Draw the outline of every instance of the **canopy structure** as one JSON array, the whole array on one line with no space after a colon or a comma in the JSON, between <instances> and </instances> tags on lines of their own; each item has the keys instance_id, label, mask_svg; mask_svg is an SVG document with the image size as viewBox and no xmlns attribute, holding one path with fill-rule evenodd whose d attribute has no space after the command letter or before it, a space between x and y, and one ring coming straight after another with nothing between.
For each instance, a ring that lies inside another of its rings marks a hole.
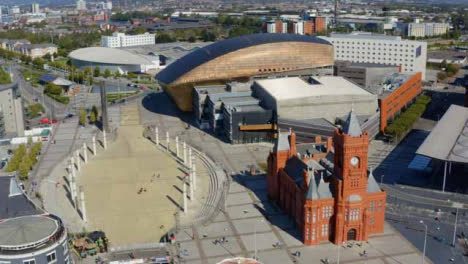
<instances>
[{"instance_id":1,"label":"canopy structure","mask_svg":"<svg viewBox=\"0 0 468 264\"><path fill-rule=\"evenodd\" d=\"M429 157L440 160L461 163L468 163L468 108L456 105L451 105L440 121L438 123L416 152L416 154Z\"/></svg>"}]
</instances>

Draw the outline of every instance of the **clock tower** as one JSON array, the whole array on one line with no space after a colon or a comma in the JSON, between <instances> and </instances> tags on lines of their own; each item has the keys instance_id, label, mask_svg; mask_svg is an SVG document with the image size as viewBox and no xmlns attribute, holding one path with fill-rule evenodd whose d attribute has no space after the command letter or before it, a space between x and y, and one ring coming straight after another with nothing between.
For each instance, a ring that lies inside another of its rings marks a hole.
<instances>
[{"instance_id":1,"label":"clock tower","mask_svg":"<svg viewBox=\"0 0 468 264\"><path fill-rule=\"evenodd\" d=\"M332 181L336 201L335 212L335 243L338 244L350 240L366 240L367 236L365 230L365 214L367 202L367 197L366 193L368 178L368 170L367 172L369 136L367 132L362 132L355 112L351 110L342 129L336 129L333 138L335 154L334 157L334 174Z\"/></svg>"}]
</instances>

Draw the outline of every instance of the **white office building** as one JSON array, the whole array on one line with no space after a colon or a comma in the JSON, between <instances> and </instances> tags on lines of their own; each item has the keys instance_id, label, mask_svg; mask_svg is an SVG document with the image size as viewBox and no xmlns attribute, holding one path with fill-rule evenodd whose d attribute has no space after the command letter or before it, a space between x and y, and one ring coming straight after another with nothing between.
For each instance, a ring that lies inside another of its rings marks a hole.
<instances>
[{"instance_id":1,"label":"white office building","mask_svg":"<svg viewBox=\"0 0 468 264\"><path fill-rule=\"evenodd\" d=\"M408 29L407 36L414 37L423 37L426 35L425 30L426 32L426 27L424 23L409 23L408 25Z\"/></svg>"},{"instance_id":2,"label":"white office building","mask_svg":"<svg viewBox=\"0 0 468 264\"><path fill-rule=\"evenodd\" d=\"M76 9L79 10L85 10L87 9L86 5L86 1L82 0L78 0L77 2L76 0Z\"/></svg>"},{"instance_id":3,"label":"white office building","mask_svg":"<svg viewBox=\"0 0 468 264\"><path fill-rule=\"evenodd\" d=\"M34 14L40 13L40 8L38 3L32 3L31 6L31 12Z\"/></svg>"},{"instance_id":4,"label":"white office building","mask_svg":"<svg viewBox=\"0 0 468 264\"><path fill-rule=\"evenodd\" d=\"M354 32L350 34L339 34L333 33L328 37L320 37L332 43L334 47L334 56L335 60L340 60L364 63L374 63L388 65L398 65L403 73L418 72L422 72L422 78L425 80L427 52L427 43L418 41L405 40L397 36L392 36L380 35L364 32Z\"/></svg>"},{"instance_id":5,"label":"white office building","mask_svg":"<svg viewBox=\"0 0 468 264\"><path fill-rule=\"evenodd\" d=\"M20 14L20 8L18 6L14 6L9 10L9 14Z\"/></svg>"},{"instance_id":6,"label":"white office building","mask_svg":"<svg viewBox=\"0 0 468 264\"><path fill-rule=\"evenodd\" d=\"M155 34L151 34L147 33L138 35L127 35L124 33L114 32L112 36L101 36L101 46L104 47L114 48L134 46L151 45L155 44Z\"/></svg>"},{"instance_id":7,"label":"white office building","mask_svg":"<svg viewBox=\"0 0 468 264\"><path fill-rule=\"evenodd\" d=\"M407 36L420 37L424 37L437 36L446 34L449 29L449 24L445 23L409 23L408 26L407 32Z\"/></svg>"}]
</instances>

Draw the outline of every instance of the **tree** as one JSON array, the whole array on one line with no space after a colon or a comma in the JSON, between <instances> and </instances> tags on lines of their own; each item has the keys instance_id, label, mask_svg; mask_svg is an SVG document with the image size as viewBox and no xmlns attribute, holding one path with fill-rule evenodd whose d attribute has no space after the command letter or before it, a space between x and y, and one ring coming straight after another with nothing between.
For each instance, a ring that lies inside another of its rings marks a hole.
<instances>
[{"instance_id":1,"label":"tree","mask_svg":"<svg viewBox=\"0 0 468 264\"><path fill-rule=\"evenodd\" d=\"M25 144L21 144L14 152L12 157L9 161L6 170L6 172L12 172L17 170L25 154L27 149Z\"/></svg>"},{"instance_id":2,"label":"tree","mask_svg":"<svg viewBox=\"0 0 468 264\"><path fill-rule=\"evenodd\" d=\"M107 69L104 71L104 75L102 75L106 78L109 78L111 75L111 73L109 69Z\"/></svg>"},{"instance_id":3,"label":"tree","mask_svg":"<svg viewBox=\"0 0 468 264\"><path fill-rule=\"evenodd\" d=\"M86 124L87 114L85 109L84 108L80 108L79 117L79 124L83 126L87 125Z\"/></svg>"},{"instance_id":4,"label":"tree","mask_svg":"<svg viewBox=\"0 0 468 264\"><path fill-rule=\"evenodd\" d=\"M189 40L187 41L192 43L196 41L196 38L193 36L191 36L187 39Z\"/></svg>"},{"instance_id":5,"label":"tree","mask_svg":"<svg viewBox=\"0 0 468 264\"><path fill-rule=\"evenodd\" d=\"M100 75L100 67L96 66L94 69L94 77L99 77Z\"/></svg>"},{"instance_id":6,"label":"tree","mask_svg":"<svg viewBox=\"0 0 468 264\"><path fill-rule=\"evenodd\" d=\"M51 95L60 95L62 92L62 88L59 86L52 83L50 83L45 86L44 93Z\"/></svg>"},{"instance_id":7,"label":"tree","mask_svg":"<svg viewBox=\"0 0 468 264\"><path fill-rule=\"evenodd\" d=\"M95 114L96 116L97 118L98 116L98 112L99 114L98 109L94 104L91 110L91 112Z\"/></svg>"},{"instance_id":8,"label":"tree","mask_svg":"<svg viewBox=\"0 0 468 264\"><path fill-rule=\"evenodd\" d=\"M135 34L143 34L147 32L146 28L143 27L139 27L135 29Z\"/></svg>"},{"instance_id":9,"label":"tree","mask_svg":"<svg viewBox=\"0 0 468 264\"><path fill-rule=\"evenodd\" d=\"M441 72L437 73L437 78L440 80L445 80L447 78L447 74L444 72Z\"/></svg>"},{"instance_id":10,"label":"tree","mask_svg":"<svg viewBox=\"0 0 468 264\"><path fill-rule=\"evenodd\" d=\"M93 110L90 115L90 123L94 124L97 120L97 115Z\"/></svg>"},{"instance_id":11,"label":"tree","mask_svg":"<svg viewBox=\"0 0 468 264\"><path fill-rule=\"evenodd\" d=\"M22 180L27 180L28 178L28 174L31 168L31 161L28 155L24 155L18 169L19 179Z\"/></svg>"},{"instance_id":12,"label":"tree","mask_svg":"<svg viewBox=\"0 0 468 264\"><path fill-rule=\"evenodd\" d=\"M117 70L114 74L115 77L117 78L121 77L121 73Z\"/></svg>"}]
</instances>

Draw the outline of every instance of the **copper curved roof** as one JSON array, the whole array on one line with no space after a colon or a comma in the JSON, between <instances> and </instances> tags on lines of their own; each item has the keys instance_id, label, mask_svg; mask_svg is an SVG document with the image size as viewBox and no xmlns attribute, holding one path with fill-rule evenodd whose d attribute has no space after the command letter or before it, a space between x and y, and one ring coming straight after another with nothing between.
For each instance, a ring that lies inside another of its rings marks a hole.
<instances>
[{"instance_id":1,"label":"copper curved roof","mask_svg":"<svg viewBox=\"0 0 468 264\"><path fill-rule=\"evenodd\" d=\"M278 42L305 42L322 44L331 46L332 44L324 39L303 35L272 33L267 33L263 34L252 34L219 41L207 46L195 50L174 62L168 66L154 77L165 84L170 84L193 69L207 62L225 54L253 46Z\"/></svg>"}]
</instances>

